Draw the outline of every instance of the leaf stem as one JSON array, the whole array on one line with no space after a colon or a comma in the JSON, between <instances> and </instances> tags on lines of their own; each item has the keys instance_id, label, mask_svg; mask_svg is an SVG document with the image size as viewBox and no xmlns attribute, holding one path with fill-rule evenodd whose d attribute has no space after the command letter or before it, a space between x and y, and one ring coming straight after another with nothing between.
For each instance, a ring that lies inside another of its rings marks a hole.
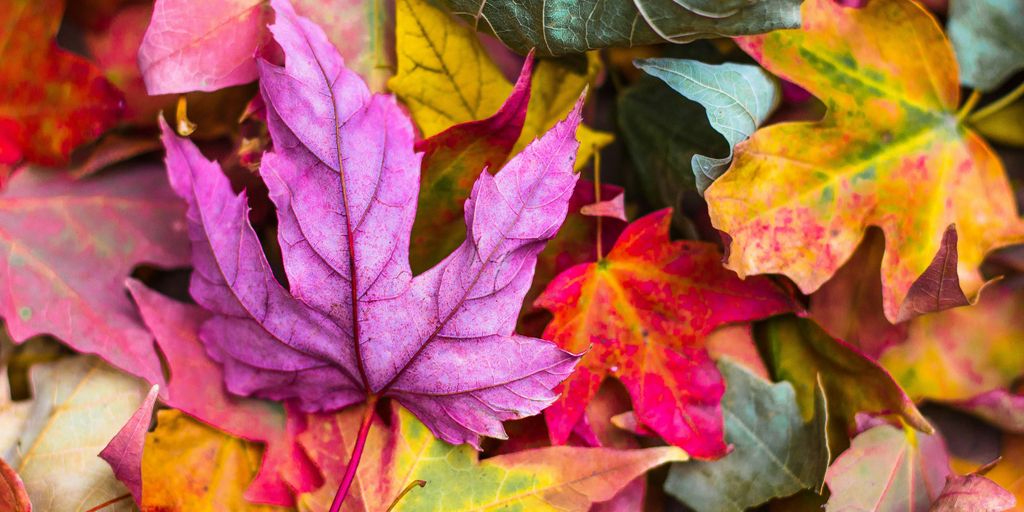
<instances>
[{"instance_id":1,"label":"leaf stem","mask_svg":"<svg viewBox=\"0 0 1024 512\"><path fill-rule=\"evenodd\" d=\"M102 509L121 501L133 497L130 493L116 497L101 504L91 508L84 512L96 512Z\"/></svg>"},{"instance_id":2,"label":"leaf stem","mask_svg":"<svg viewBox=\"0 0 1024 512\"><path fill-rule=\"evenodd\" d=\"M599 203L601 199L600 156L600 153L595 143L592 148L594 163L593 169L594 175L594 191L595 203ZM596 245L597 261L600 262L603 258L603 254L602 241L603 237L602 228L602 215L596 216Z\"/></svg>"},{"instance_id":3,"label":"leaf stem","mask_svg":"<svg viewBox=\"0 0 1024 512\"><path fill-rule=\"evenodd\" d=\"M338 512L342 505L355 478L358 465L367 440L369 431L371 426L377 399L377 395L370 395L367 400L366 407L361 423L357 438L343 478L330 508L330 512Z\"/></svg>"},{"instance_id":4,"label":"leaf stem","mask_svg":"<svg viewBox=\"0 0 1024 512\"><path fill-rule=\"evenodd\" d=\"M983 108L972 114L968 117L968 122L977 122L996 113L1024 95L1024 81L1014 89L1002 97L987 105Z\"/></svg>"},{"instance_id":5,"label":"leaf stem","mask_svg":"<svg viewBox=\"0 0 1024 512\"><path fill-rule=\"evenodd\" d=\"M417 486L421 488L425 486L427 482L423 480L414 480L401 491L401 492L393 501L386 511L387 512L392 512L392 511L406 494L408 494L413 488Z\"/></svg>"},{"instance_id":6,"label":"leaf stem","mask_svg":"<svg viewBox=\"0 0 1024 512\"><path fill-rule=\"evenodd\" d=\"M956 118L958 122L962 122L971 112L974 107L981 98L982 94L979 90L973 90L968 98L956 114Z\"/></svg>"}]
</instances>

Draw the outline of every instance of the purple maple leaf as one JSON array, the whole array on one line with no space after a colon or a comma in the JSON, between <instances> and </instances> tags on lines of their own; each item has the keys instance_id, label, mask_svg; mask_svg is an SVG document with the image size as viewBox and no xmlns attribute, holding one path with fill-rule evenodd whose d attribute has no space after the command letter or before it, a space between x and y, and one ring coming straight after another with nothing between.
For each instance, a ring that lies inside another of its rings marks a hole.
<instances>
[{"instance_id":1,"label":"purple maple leaf","mask_svg":"<svg viewBox=\"0 0 1024 512\"><path fill-rule=\"evenodd\" d=\"M415 215L421 155L413 151L413 126L391 96L371 94L362 80L344 64L319 27L296 15L287 2L273 1L277 21L270 27L287 60L284 68L262 60L257 66L275 150L264 156L260 173L277 208L281 250L290 288L286 291L275 279L248 220L245 195L234 195L218 165L205 159L193 144L163 127L169 176L176 192L187 201L194 267L190 291L197 302L215 314L200 330L209 354L224 365L227 388L237 394L296 401L307 412L339 409L375 397L394 397L423 421L441 440L479 445L479 436L505 437L501 422L538 413L556 398L553 388L570 373L579 358L546 341L514 333L517 315L534 273L537 255L562 224L577 177L573 171L581 103L565 119L517 155L497 175L482 172L464 206L468 240L435 267L413 278L408 261L410 233Z\"/></svg>"}]
</instances>

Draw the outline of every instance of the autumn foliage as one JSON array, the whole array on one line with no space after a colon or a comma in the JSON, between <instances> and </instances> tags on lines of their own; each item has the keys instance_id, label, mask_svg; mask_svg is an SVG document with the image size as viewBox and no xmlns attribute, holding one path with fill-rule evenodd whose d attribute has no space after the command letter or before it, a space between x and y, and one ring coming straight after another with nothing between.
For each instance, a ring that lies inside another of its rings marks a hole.
<instances>
[{"instance_id":1,"label":"autumn foliage","mask_svg":"<svg viewBox=\"0 0 1024 512\"><path fill-rule=\"evenodd\" d=\"M1017 0L203 0L8 0L0 16L0 512L192 511L757 511L988 512L1024 510L1024 223L1019 208L1024 170L1024 5Z\"/></svg>"}]
</instances>

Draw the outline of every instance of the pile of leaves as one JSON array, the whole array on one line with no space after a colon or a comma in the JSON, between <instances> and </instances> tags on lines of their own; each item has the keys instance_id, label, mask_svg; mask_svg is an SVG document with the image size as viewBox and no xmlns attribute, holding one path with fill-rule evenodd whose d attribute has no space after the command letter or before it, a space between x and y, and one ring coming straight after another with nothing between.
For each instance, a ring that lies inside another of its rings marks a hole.
<instances>
[{"instance_id":1,"label":"pile of leaves","mask_svg":"<svg viewBox=\"0 0 1024 512\"><path fill-rule=\"evenodd\" d=\"M564 1L440 0L8 0L0 21L0 511L458 511L462 510L1024 512L1024 222L1017 208L1024 191L1024 21L1020 0L593 0Z\"/></svg>"}]
</instances>

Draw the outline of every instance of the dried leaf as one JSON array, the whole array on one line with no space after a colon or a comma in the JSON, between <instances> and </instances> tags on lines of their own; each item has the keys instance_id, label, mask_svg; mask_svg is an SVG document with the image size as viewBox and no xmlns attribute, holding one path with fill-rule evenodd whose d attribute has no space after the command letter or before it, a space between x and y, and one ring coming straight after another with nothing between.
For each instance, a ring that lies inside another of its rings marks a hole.
<instances>
[{"instance_id":1,"label":"dried leaf","mask_svg":"<svg viewBox=\"0 0 1024 512\"><path fill-rule=\"evenodd\" d=\"M947 477L946 483L939 497L931 506L928 512L1002 512L1013 508L1016 504L1016 499L1012 494L984 476L972 474L968 475Z\"/></svg>"},{"instance_id":2,"label":"dried leaf","mask_svg":"<svg viewBox=\"0 0 1024 512\"><path fill-rule=\"evenodd\" d=\"M128 488L137 503L142 503L142 472L141 467L145 437L151 422L156 398L159 390L159 386L154 385L137 410L100 453L99 457L108 462L117 478Z\"/></svg>"}]
</instances>

